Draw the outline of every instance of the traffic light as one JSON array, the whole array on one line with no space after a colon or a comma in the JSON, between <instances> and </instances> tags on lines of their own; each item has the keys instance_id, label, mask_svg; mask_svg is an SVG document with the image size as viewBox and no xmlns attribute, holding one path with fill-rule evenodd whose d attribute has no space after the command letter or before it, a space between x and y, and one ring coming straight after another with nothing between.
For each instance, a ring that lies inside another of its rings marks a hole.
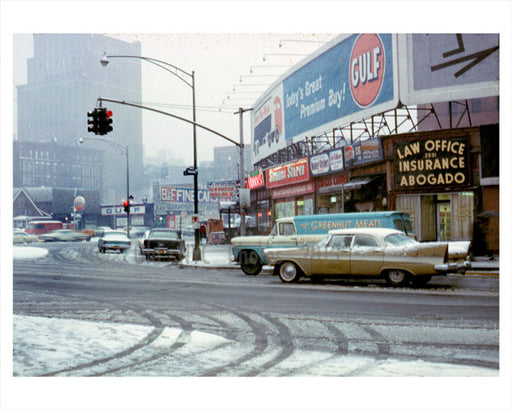
<instances>
[{"instance_id":1,"label":"traffic light","mask_svg":"<svg viewBox=\"0 0 512 410\"><path fill-rule=\"evenodd\" d=\"M129 200L125 200L123 203L124 207L124 212L129 213L130 211L130 204Z\"/></svg>"},{"instance_id":2,"label":"traffic light","mask_svg":"<svg viewBox=\"0 0 512 410\"><path fill-rule=\"evenodd\" d=\"M98 111L99 110L95 109L91 112L87 112L87 117L92 119L88 119L88 123L89 127L88 128L88 132L92 132L96 134L98 134L99 130L99 122Z\"/></svg>"},{"instance_id":3,"label":"traffic light","mask_svg":"<svg viewBox=\"0 0 512 410\"><path fill-rule=\"evenodd\" d=\"M98 121L99 123L98 128L98 132L96 132L100 135L104 135L113 130L112 123L113 122L112 115L112 111L108 110L105 108L102 108L98 109Z\"/></svg>"}]
</instances>

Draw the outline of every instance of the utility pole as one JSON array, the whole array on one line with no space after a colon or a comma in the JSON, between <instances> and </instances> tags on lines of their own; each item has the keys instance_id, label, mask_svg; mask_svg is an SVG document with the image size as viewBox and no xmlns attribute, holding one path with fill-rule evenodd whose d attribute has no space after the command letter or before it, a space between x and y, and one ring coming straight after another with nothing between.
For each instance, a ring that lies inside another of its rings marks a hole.
<instances>
[{"instance_id":1,"label":"utility pole","mask_svg":"<svg viewBox=\"0 0 512 410\"><path fill-rule=\"evenodd\" d=\"M254 108L244 109L240 106L238 111L233 114L239 114L240 134L240 161L239 172L240 190L245 188L244 185L245 180L244 157L243 127L243 113L247 111L252 111ZM246 236L245 216L245 212L242 208L241 196L239 190L240 215L240 236Z\"/></svg>"}]
</instances>

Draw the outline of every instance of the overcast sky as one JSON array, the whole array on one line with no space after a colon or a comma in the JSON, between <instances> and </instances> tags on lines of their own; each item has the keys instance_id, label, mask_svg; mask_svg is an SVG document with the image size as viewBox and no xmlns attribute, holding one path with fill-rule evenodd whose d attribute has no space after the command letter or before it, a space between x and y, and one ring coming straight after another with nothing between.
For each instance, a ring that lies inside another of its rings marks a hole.
<instances>
[{"instance_id":1,"label":"overcast sky","mask_svg":"<svg viewBox=\"0 0 512 410\"><path fill-rule=\"evenodd\" d=\"M123 34L107 32L103 34L129 42L140 41L142 46L142 56L161 60L177 66L189 73L195 71L196 107L196 117L198 122L238 142L240 138L239 116L234 114L238 107L249 108L259 95L284 72L294 64L336 36L328 33L254 33L250 34L236 33L179 33L157 34L145 33ZM187 118L192 119L192 89L170 73L150 63L142 62L142 101L137 102ZM155 156L159 150L172 144L172 153L175 158L188 160L192 154L192 125L151 112L143 111L144 148L146 156ZM26 83L26 60L32 56L32 34L14 36L14 80L16 85ZM213 146L230 145L225 139L198 128L198 161L213 160ZM244 115L244 143L250 143L250 112ZM123 64L122 59L112 59L111 64ZM116 95L101 95L106 98L117 99Z\"/></svg>"},{"instance_id":2,"label":"overcast sky","mask_svg":"<svg viewBox=\"0 0 512 410\"><path fill-rule=\"evenodd\" d=\"M269 56L263 61L264 54L309 54L323 44L309 42L285 41L280 48L280 40L329 40L342 33L363 32L480 32L510 29L499 25L499 19L504 17L478 1L469 2L473 7L464 6L464 2L373 2L369 1L285 2L168 2L109 1L71 2L1 2L10 3L9 16L2 12L2 31L9 35L2 37L2 50L9 63L13 57L14 74L11 85L26 82L26 58L31 55L31 35L21 36L22 41L13 45L9 41L11 33L70 32L99 33L131 41L141 41L142 55L168 62L190 72L195 70L197 121L239 142L239 116L233 114L239 105L247 109L259 94L248 94L249 90L263 92L277 77L258 77L258 75L283 73L286 69L268 67L278 65L292 65L301 60L301 56ZM157 108L191 119L191 89L171 74L151 64L142 62L142 104L162 104ZM172 145L174 157L190 162L192 158L192 125L144 110L143 115L143 131L145 156L153 156L163 147ZM213 160L213 146L231 145L219 137L198 129L198 161ZM250 144L250 112L244 115L244 143ZM489 27L485 14L492 17L493 24ZM13 135L8 124L6 135ZM101 97L116 99L115 94ZM251 75L250 66L258 66ZM250 83L265 84L261 86L249 86ZM119 58L111 63L123 64ZM6 60L2 57L2 70Z\"/></svg>"}]
</instances>

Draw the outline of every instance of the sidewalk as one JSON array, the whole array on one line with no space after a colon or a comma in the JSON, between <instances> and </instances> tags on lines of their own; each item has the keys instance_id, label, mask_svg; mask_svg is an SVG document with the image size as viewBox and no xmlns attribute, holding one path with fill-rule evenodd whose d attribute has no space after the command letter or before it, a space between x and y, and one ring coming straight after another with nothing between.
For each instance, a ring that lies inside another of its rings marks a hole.
<instances>
[{"instance_id":1,"label":"sidewalk","mask_svg":"<svg viewBox=\"0 0 512 410\"><path fill-rule=\"evenodd\" d=\"M180 266L190 268L201 268L224 269L229 269L240 270L240 266L232 261L231 263L231 245L206 245L202 244L200 247L201 251L201 261L192 261L193 244L187 242L187 250L186 257L182 262ZM495 275L499 275L499 257L495 257L491 260L487 257L476 257L471 262L471 267L465 274Z\"/></svg>"}]
</instances>

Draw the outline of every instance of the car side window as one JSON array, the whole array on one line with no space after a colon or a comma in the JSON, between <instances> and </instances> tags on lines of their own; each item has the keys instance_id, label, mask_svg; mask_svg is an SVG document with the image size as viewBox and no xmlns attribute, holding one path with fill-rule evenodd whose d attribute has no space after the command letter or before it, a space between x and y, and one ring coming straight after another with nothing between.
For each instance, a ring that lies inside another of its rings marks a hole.
<instances>
[{"instance_id":1,"label":"car side window","mask_svg":"<svg viewBox=\"0 0 512 410\"><path fill-rule=\"evenodd\" d=\"M354 242L354 247L378 247L378 245L375 239L369 236L365 235L356 235Z\"/></svg>"},{"instance_id":2,"label":"car side window","mask_svg":"<svg viewBox=\"0 0 512 410\"><path fill-rule=\"evenodd\" d=\"M296 232L295 227L293 223L282 223L279 225L280 235L287 236L296 235Z\"/></svg>"},{"instance_id":3,"label":"car side window","mask_svg":"<svg viewBox=\"0 0 512 410\"><path fill-rule=\"evenodd\" d=\"M341 235L336 235L334 236L333 236L329 246L341 249L346 249L350 248L352 241L353 236Z\"/></svg>"}]
</instances>

